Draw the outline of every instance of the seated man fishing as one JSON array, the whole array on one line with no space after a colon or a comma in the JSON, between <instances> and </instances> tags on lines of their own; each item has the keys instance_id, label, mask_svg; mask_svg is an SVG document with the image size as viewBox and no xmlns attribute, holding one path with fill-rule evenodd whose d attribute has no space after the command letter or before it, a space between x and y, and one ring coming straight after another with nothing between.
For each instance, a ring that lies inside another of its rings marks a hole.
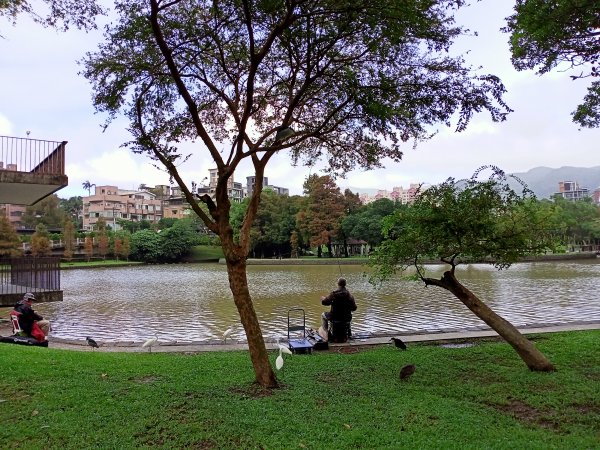
<instances>
[{"instance_id":1,"label":"seated man fishing","mask_svg":"<svg viewBox=\"0 0 600 450\"><path fill-rule=\"evenodd\" d=\"M321 298L322 305L331 305L330 311L322 313L322 327L328 338L331 337L334 342L344 342L351 336L350 323L352 319L352 312L357 310L357 306L354 298L346 287L346 280L343 278L339 278L337 284L338 288L328 295ZM328 323L331 322L331 331Z\"/></svg>"},{"instance_id":2,"label":"seated man fishing","mask_svg":"<svg viewBox=\"0 0 600 450\"><path fill-rule=\"evenodd\" d=\"M32 307L32 303L36 300L34 295L31 293L26 293L23 298L15 306L13 313L17 315L20 328L28 337L32 337L41 342L45 340L50 328L50 322L35 312Z\"/></svg>"}]
</instances>

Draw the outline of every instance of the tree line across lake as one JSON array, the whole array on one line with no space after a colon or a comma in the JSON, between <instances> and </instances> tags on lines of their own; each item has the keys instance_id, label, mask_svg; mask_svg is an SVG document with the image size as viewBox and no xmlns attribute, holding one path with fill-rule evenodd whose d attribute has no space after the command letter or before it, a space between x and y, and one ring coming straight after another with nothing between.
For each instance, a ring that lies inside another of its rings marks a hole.
<instances>
[{"instance_id":1,"label":"tree line across lake","mask_svg":"<svg viewBox=\"0 0 600 450\"><path fill-rule=\"evenodd\" d=\"M251 230L251 242L250 257L264 258L279 257L284 258L308 255L348 257L348 242L362 242L369 248L376 248L383 240L383 220L399 210L413 206L384 198L365 205L361 203L358 195L346 189L343 193L330 176L311 175L304 182L304 196L280 196L267 189L263 196ZM53 195L27 208L22 223L37 230L30 236L18 236L4 217L0 223L0 256L23 254L23 248L35 255L43 256L53 252L52 243L59 242L63 257L68 260L78 257L87 259L108 257L148 262L175 262L186 256L192 247L199 245L219 245L219 239L207 231L199 219L162 219L155 223L144 220L137 222L117 219L120 230L115 230L101 216L94 231L82 232L79 211L83 211L81 197L61 199ZM600 208L589 201L568 201L561 198L534 200L535 205L552 225L560 251L597 249L600 238ZM230 223L237 239L248 198L241 203L233 203Z\"/></svg>"}]
</instances>

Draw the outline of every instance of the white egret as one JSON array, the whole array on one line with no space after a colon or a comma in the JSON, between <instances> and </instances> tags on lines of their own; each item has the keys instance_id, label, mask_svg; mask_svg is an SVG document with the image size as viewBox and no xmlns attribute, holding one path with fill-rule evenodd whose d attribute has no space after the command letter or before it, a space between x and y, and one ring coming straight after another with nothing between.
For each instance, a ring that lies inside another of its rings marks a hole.
<instances>
[{"instance_id":1,"label":"white egret","mask_svg":"<svg viewBox=\"0 0 600 450\"><path fill-rule=\"evenodd\" d=\"M152 346L156 344L158 342L158 338L156 334L155 333L154 337L147 340L146 340L142 346L142 348L148 348L149 350L149 352L151 352Z\"/></svg>"},{"instance_id":2,"label":"white egret","mask_svg":"<svg viewBox=\"0 0 600 450\"><path fill-rule=\"evenodd\" d=\"M283 353L285 353L291 355L293 354L291 350L286 346L282 344L279 343L279 338L277 341L277 346L279 350L279 354L277 358L276 357L275 365L277 370L281 370L283 368L284 362Z\"/></svg>"},{"instance_id":3,"label":"white egret","mask_svg":"<svg viewBox=\"0 0 600 450\"><path fill-rule=\"evenodd\" d=\"M289 347L285 346L281 344L278 344L279 350L280 350L280 354L283 353L291 355L293 354Z\"/></svg>"},{"instance_id":4,"label":"white egret","mask_svg":"<svg viewBox=\"0 0 600 450\"><path fill-rule=\"evenodd\" d=\"M279 350L279 354L277 358L276 359L276 368L277 370L281 370L283 368L284 362L282 354L282 350L280 346Z\"/></svg>"},{"instance_id":5,"label":"white egret","mask_svg":"<svg viewBox=\"0 0 600 450\"><path fill-rule=\"evenodd\" d=\"M223 339L225 344L228 336L229 337L234 330L233 331L233 327L229 327L223 334Z\"/></svg>"}]
</instances>

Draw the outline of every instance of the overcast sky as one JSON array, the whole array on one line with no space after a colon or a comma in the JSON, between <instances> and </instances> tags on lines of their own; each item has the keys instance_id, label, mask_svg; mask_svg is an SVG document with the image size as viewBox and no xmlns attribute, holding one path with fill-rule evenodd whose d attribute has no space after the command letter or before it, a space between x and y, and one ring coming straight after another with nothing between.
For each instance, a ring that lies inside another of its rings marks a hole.
<instances>
[{"instance_id":1,"label":"overcast sky","mask_svg":"<svg viewBox=\"0 0 600 450\"><path fill-rule=\"evenodd\" d=\"M466 132L456 133L440 125L437 136L415 149L407 143L402 163L386 164L386 168L369 172L353 171L337 183L342 187L389 189L418 182L437 183L449 177L468 177L481 165L494 164L508 172L523 172L538 166L557 168L563 166L590 167L600 165L598 146L600 130L580 130L571 121L570 114L586 93L587 81L570 81L569 73L558 71L539 77L532 72L517 72L511 67L507 36L499 31L512 11L512 1L484 0L460 11L456 20L479 34L475 37L461 40L456 50L470 51L466 58L475 66L483 66L481 72L499 75L508 90L505 100L514 111L504 123L493 123L485 112L475 117ZM89 83L77 73L80 69L77 63L87 51L95 50L101 36L101 32L87 33L76 30L62 33L42 28L23 16L13 28L2 18L0 21L0 80L0 135L25 137L28 130L31 138L67 141L67 173L70 185L57 193L61 198L87 194L81 184L87 180L98 185L109 184L128 189L141 185L169 184L168 176L154 167L144 156L134 155L119 145L129 139L125 121L117 120L103 133L101 129L104 117L94 114ZM287 154L282 154L269 163L266 172L270 184L289 188L292 194L301 194L303 181L310 171L305 167L291 168ZM201 181L213 165L209 157L196 156L180 168L185 182ZM252 172L242 167L235 173L235 181L243 182Z\"/></svg>"}]
</instances>

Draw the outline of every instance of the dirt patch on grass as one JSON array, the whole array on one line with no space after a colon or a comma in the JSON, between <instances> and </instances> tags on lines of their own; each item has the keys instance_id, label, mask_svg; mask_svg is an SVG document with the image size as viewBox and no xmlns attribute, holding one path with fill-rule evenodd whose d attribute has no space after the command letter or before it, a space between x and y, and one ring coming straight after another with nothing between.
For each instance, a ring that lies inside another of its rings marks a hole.
<instances>
[{"instance_id":1,"label":"dirt patch on grass","mask_svg":"<svg viewBox=\"0 0 600 450\"><path fill-rule=\"evenodd\" d=\"M160 377L155 375L147 375L143 376L133 377L129 379L139 384L148 384L153 383L160 380Z\"/></svg>"},{"instance_id":2,"label":"dirt patch on grass","mask_svg":"<svg viewBox=\"0 0 600 450\"><path fill-rule=\"evenodd\" d=\"M560 430L560 423L553 419L552 414L538 409L519 400L513 399L506 404L495 404L489 405L503 413L513 416L520 421L530 425L537 426L551 430L556 431Z\"/></svg>"},{"instance_id":3,"label":"dirt patch on grass","mask_svg":"<svg viewBox=\"0 0 600 450\"><path fill-rule=\"evenodd\" d=\"M585 377L595 382L596 382L600 381L600 370L599 372L596 368L590 367L585 367L580 369L580 370Z\"/></svg>"},{"instance_id":4,"label":"dirt patch on grass","mask_svg":"<svg viewBox=\"0 0 600 450\"><path fill-rule=\"evenodd\" d=\"M473 337L454 339L444 339L421 342L417 342L421 346L447 346L450 348L459 346L468 347L475 347L482 344L495 343L507 343L501 336L489 336L487 337ZM549 337L542 334L532 334L524 336L530 341L535 342L547 341Z\"/></svg>"},{"instance_id":5,"label":"dirt patch on grass","mask_svg":"<svg viewBox=\"0 0 600 450\"><path fill-rule=\"evenodd\" d=\"M214 449L218 448L218 445L212 441L208 440L204 439L206 440L201 440L193 443L189 448L194 449L207 450Z\"/></svg>"},{"instance_id":6,"label":"dirt patch on grass","mask_svg":"<svg viewBox=\"0 0 600 450\"><path fill-rule=\"evenodd\" d=\"M344 345L342 346L330 346L329 349L330 352L344 354L353 354L358 353L364 351L373 349L375 347L372 345ZM389 345L388 343L383 345Z\"/></svg>"},{"instance_id":7,"label":"dirt patch on grass","mask_svg":"<svg viewBox=\"0 0 600 450\"><path fill-rule=\"evenodd\" d=\"M332 351L336 353L345 354L352 354L360 352L361 350L360 348L352 347L334 347L336 348L332 348Z\"/></svg>"},{"instance_id":8,"label":"dirt patch on grass","mask_svg":"<svg viewBox=\"0 0 600 450\"><path fill-rule=\"evenodd\" d=\"M591 403L577 404L578 403L569 405L569 408L573 410L576 414L583 415L600 415L600 404Z\"/></svg>"},{"instance_id":9,"label":"dirt patch on grass","mask_svg":"<svg viewBox=\"0 0 600 450\"><path fill-rule=\"evenodd\" d=\"M591 430L597 430L599 423L596 416L600 416L600 405L594 402L574 403L558 409L551 408L539 409L516 399L509 399L508 404L490 404L488 405L503 413L513 416L518 420L529 425L541 427L559 433L568 433L569 426L576 425L589 428Z\"/></svg>"},{"instance_id":10,"label":"dirt patch on grass","mask_svg":"<svg viewBox=\"0 0 600 450\"><path fill-rule=\"evenodd\" d=\"M238 395L243 398L260 398L272 396L274 392L274 389L265 388L257 383L253 383L246 386L239 386L230 388L229 391L234 394ZM282 386L280 383L280 389Z\"/></svg>"},{"instance_id":11,"label":"dirt patch on grass","mask_svg":"<svg viewBox=\"0 0 600 450\"><path fill-rule=\"evenodd\" d=\"M529 340L533 342L541 342L546 341L550 339L550 336L546 334L528 334L524 336Z\"/></svg>"},{"instance_id":12,"label":"dirt patch on grass","mask_svg":"<svg viewBox=\"0 0 600 450\"><path fill-rule=\"evenodd\" d=\"M490 343L497 343L503 341L501 337L484 337L480 338L468 338L448 339L444 339L434 340L428 341L416 342L419 346L428 347L435 346L433 347L446 346L448 345L453 346L457 345L474 347L481 344Z\"/></svg>"},{"instance_id":13,"label":"dirt patch on grass","mask_svg":"<svg viewBox=\"0 0 600 450\"><path fill-rule=\"evenodd\" d=\"M459 372L455 374L455 377L461 380L466 384L476 385L483 386L488 386L506 382L506 378L499 375L488 372L482 373L477 372L474 370L465 370Z\"/></svg>"}]
</instances>

